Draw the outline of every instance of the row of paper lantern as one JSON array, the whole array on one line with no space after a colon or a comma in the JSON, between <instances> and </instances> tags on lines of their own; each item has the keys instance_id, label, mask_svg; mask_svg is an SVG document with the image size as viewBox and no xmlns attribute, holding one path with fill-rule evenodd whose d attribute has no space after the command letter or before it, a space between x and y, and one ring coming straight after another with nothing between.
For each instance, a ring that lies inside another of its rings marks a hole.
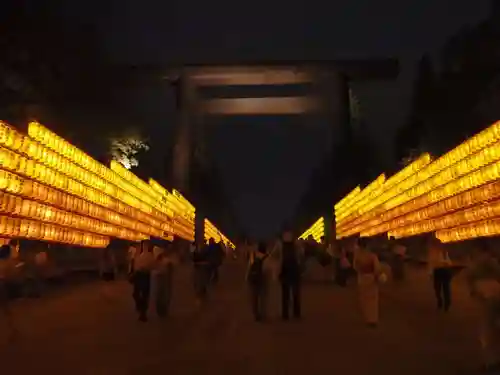
<instances>
[{"instance_id":1,"label":"row of paper lantern","mask_svg":"<svg viewBox=\"0 0 500 375\"><path fill-rule=\"evenodd\" d=\"M120 164L112 160L109 168L86 154L82 151L40 124L36 122L31 122L28 128L28 135L35 140L49 149L64 157L66 161L71 161L73 166L81 166L87 173L84 172L87 180L92 179L100 184L98 186L102 192L104 187L109 190L105 191L112 196L116 196L116 191L121 190L118 194L129 193L132 197L126 198L134 202L132 205L143 210L148 213L152 213L162 218L162 213L168 216L171 211L167 205L164 205L159 194L149 185L129 171ZM156 207L159 212L152 210L152 207ZM142 202L147 203L147 205L142 204Z\"/></svg>"},{"instance_id":2,"label":"row of paper lantern","mask_svg":"<svg viewBox=\"0 0 500 375\"><path fill-rule=\"evenodd\" d=\"M86 200L132 218L132 219L141 221L162 231L170 231L169 218L165 215L162 221L128 204L125 200L121 201L99 190L91 184L92 178L86 178L85 173L79 173L71 174L71 169L66 166L72 162L59 158L60 163L54 165L50 150L45 150L41 153L36 153L28 151L44 147L24 147L22 143L19 149L9 150L0 146L0 168L17 173L39 182L82 198ZM25 144L35 144L36 141L31 140L25 136ZM26 157L14 151L24 152L27 156ZM18 133L13 128L10 133ZM5 145L0 137L0 145ZM2 127L7 127L4 123Z\"/></svg>"},{"instance_id":3,"label":"row of paper lantern","mask_svg":"<svg viewBox=\"0 0 500 375\"><path fill-rule=\"evenodd\" d=\"M37 123L29 123L29 134L38 141L22 134L5 123L0 122L0 188L2 203L0 214L4 217L14 217L21 220L34 219L53 228L61 227L62 235L50 235L50 240L62 242L70 229L75 229L75 234L68 243L94 247L107 244L101 240L103 236L113 237L136 241L152 236L171 240L173 234L188 240L194 240L194 222L195 208L178 192L174 195L165 190L161 193L150 184L146 183L118 164L112 163L112 169L106 167L63 139ZM19 231L14 234L0 232L0 236L22 236ZM78 233L83 233L82 241L78 240Z\"/></svg>"},{"instance_id":4,"label":"row of paper lantern","mask_svg":"<svg viewBox=\"0 0 500 375\"><path fill-rule=\"evenodd\" d=\"M215 225L211 223L208 219L204 219L204 238L207 242L211 239L215 240L217 243L222 242L226 247L235 248L235 245L223 234L219 231Z\"/></svg>"},{"instance_id":5,"label":"row of paper lantern","mask_svg":"<svg viewBox=\"0 0 500 375\"><path fill-rule=\"evenodd\" d=\"M131 172L115 161L111 161L111 168L106 167L63 139L41 125L35 122L29 124L29 135L43 144L47 147L66 157L67 159L88 169L95 175L100 177L110 184L116 186L129 195L136 198L135 207L140 209L146 213L150 213L155 217L159 219L164 226L168 226L169 219L181 217L183 218L189 215L194 216L195 210L193 206L177 191L177 195L170 193L162 187L158 189L160 185L152 180L147 183L142 180ZM188 235L189 230L174 234L176 234L188 240L194 238L194 235ZM190 231L194 232L194 220L190 223L184 223L184 226L191 226ZM173 229L165 227L160 229L168 233ZM183 219L176 219L182 223Z\"/></svg>"},{"instance_id":6,"label":"row of paper lantern","mask_svg":"<svg viewBox=\"0 0 500 375\"><path fill-rule=\"evenodd\" d=\"M101 248L106 247L109 243L109 237L86 232L79 231L75 229L38 221L20 218L5 216L0 216L0 235L4 237L26 238L31 239L63 243L79 246Z\"/></svg>"},{"instance_id":7,"label":"row of paper lantern","mask_svg":"<svg viewBox=\"0 0 500 375\"><path fill-rule=\"evenodd\" d=\"M194 241L195 231L195 216L196 212L195 208L188 200L183 197L181 193L174 189L173 189L172 193L169 192L153 179L149 178L149 185L161 195L161 199L166 202L173 208L174 214L172 224L173 231L179 236L190 241Z\"/></svg>"},{"instance_id":8,"label":"row of paper lantern","mask_svg":"<svg viewBox=\"0 0 500 375\"><path fill-rule=\"evenodd\" d=\"M311 235L315 241L319 243L321 242L321 240L325 235L325 224L324 217L320 217L317 221L300 236L299 239L308 239Z\"/></svg>"},{"instance_id":9,"label":"row of paper lantern","mask_svg":"<svg viewBox=\"0 0 500 375\"><path fill-rule=\"evenodd\" d=\"M386 233L397 238L433 232L444 242L459 241L480 236L491 236L499 234L497 218L500 214L500 123L499 121L434 161L426 153L388 180L382 175L364 189L356 188L335 205L336 230L337 238L342 238L357 234L364 236L372 236Z\"/></svg>"}]
</instances>

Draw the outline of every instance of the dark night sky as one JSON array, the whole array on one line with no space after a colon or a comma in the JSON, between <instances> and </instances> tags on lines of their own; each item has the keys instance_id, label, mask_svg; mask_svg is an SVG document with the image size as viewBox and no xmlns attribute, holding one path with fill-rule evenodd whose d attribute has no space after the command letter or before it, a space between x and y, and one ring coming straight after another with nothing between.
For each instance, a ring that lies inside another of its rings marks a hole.
<instances>
[{"instance_id":1,"label":"dark night sky","mask_svg":"<svg viewBox=\"0 0 500 375\"><path fill-rule=\"evenodd\" d=\"M257 0L250 2L222 0L218 1L182 0L157 1L117 0L105 7L102 2L77 0L69 2L72 6L67 12L77 19L97 23L111 60L122 63L165 63L172 59L184 58L189 61L220 58L301 59L316 58L399 57L402 62L401 78L395 82L377 82L354 86L369 128L386 160L390 155L390 143L395 129L403 122L408 110L410 87L415 62L423 52L436 53L446 39L464 25L477 23L487 15L490 3L486 0L370 0L304 1L300 2ZM209 138L210 150L214 150L214 158L221 169L242 223L251 234L261 236L271 233L290 215L305 187L312 168L329 144L319 142L324 137L326 124L309 125L301 118L292 120L281 119L234 119L210 124L214 129ZM171 95L162 87L143 87L133 93L133 107L144 115L143 127L148 127L158 140L168 135L173 123ZM304 130L312 128L316 129L311 133Z\"/></svg>"}]
</instances>

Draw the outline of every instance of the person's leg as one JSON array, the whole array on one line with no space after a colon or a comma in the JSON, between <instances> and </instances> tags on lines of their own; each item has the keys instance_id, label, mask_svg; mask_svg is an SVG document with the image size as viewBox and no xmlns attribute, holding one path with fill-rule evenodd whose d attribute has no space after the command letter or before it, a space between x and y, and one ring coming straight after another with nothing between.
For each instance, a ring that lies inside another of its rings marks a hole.
<instances>
[{"instance_id":1,"label":"person's leg","mask_svg":"<svg viewBox=\"0 0 500 375\"><path fill-rule=\"evenodd\" d=\"M339 275L338 282L339 286L344 287L345 287L347 283L348 271L349 270L341 267L339 267L338 271Z\"/></svg>"},{"instance_id":2,"label":"person's leg","mask_svg":"<svg viewBox=\"0 0 500 375\"><path fill-rule=\"evenodd\" d=\"M250 288L251 298L251 302L253 315L255 320L260 320L260 316L259 295L259 286L255 283L251 283Z\"/></svg>"},{"instance_id":3,"label":"person's leg","mask_svg":"<svg viewBox=\"0 0 500 375\"><path fill-rule=\"evenodd\" d=\"M133 297L135 304L136 310L139 314L140 313L141 307L141 282L140 277L138 273L134 273L131 280L133 284Z\"/></svg>"},{"instance_id":4,"label":"person's leg","mask_svg":"<svg viewBox=\"0 0 500 375\"><path fill-rule=\"evenodd\" d=\"M173 287L173 270L169 271L171 272L168 276L166 282L166 289L165 302L166 314L168 315L170 312L170 308L172 299Z\"/></svg>"},{"instance_id":5,"label":"person's leg","mask_svg":"<svg viewBox=\"0 0 500 375\"><path fill-rule=\"evenodd\" d=\"M201 290L200 288L201 303L202 305L206 303L208 298L208 288L211 280L212 274L212 270L209 268L202 268L200 271L200 275L201 279L200 284Z\"/></svg>"},{"instance_id":6,"label":"person's leg","mask_svg":"<svg viewBox=\"0 0 500 375\"><path fill-rule=\"evenodd\" d=\"M8 338L9 342L15 341L18 336L18 332L14 318L13 313L11 309L10 301L6 285L0 279L0 318L4 318L7 325L8 333Z\"/></svg>"},{"instance_id":7,"label":"person's leg","mask_svg":"<svg viewBox=\"0 0 500 375\"><path fill-rule=\"evenodd\" d=\"M447 269L443 269L442 284L443 305L444 311L448 311L451 306L451 285L452 275L451 270Z\"/></svg>"},{"instance_id":8,"label":"person's leg","mask_svg":"<svg viewBox=\"0 0 500 375\"><path fill-rule=\"evenodd\" d=\"M262 320L267 318L267 311L268 303L270 282L266 277L263 282L260 292L260 312Z\"/></svg>"},{"instance_id":9,"label":"person's leg","mask_svg":"<svg viewBox=\"0 0 500 375\"><path fill-rule=\"evenodd\" d=\"M333 276L336 284L339 285L340 285L340 259L338 258L334 258L333 263Z\"/></svg>"},{"instance_id":10,"label":"person's leg","mask_svg":"<svg viewBox=\"0 0 500 375\"><path fill-rule=\"evenodd\" d=\"M201 308L202 302L202 279L201 270L198 268L194 268L193 273L194 287L196 299L197 306Z\"/></svg>"},{"instance_id":11,"label":"person's leg","mask_svg":"<svg viewBox=\"0 0 500 375\"><path fill-rule=\"evenodd\" d=\"M438 310L443 308L442 287L442 276L439 269L435 269L433 273L433 283L435 296L436 296Z\"/></svg>"},{"instance_id":12,"label":"person's leg","mask_svg":"<svg viewBox=\"0 0 500 375\"><path fill-rule=\"evenodd\" d=\"M284 320L288 320L289 316L290 293L290 286L288 282L287 281L283 281L281 282L282 292L282 317Z\"/></svg>"},{"instance_id":13,"label":"person's leg","mask_svg":"<svg viewBox=\"0 0 500 375\"><path fill-rule=\"evenodd\" d=\"M373 283L369 285L367 298L369 298L368 303L367 309L368 317L368 322L369 326L374 327L378 324L379 316L379 291L375 276L374 275Z\"/></svg>"},{"instance_id":14,"label":"person's leg","mask_svg":"<svg viewBox=\"0 0 500 375\"><path fill-rule=\"evenodd\" d=\"M295 281L291 286L293 297L293 313L295 318L301 318L301 285L300 281Z\"/></svg>"},{"instance_id":15,"label":"person's leg","mask_svg":"<svg viewBox=\"0 0 500 375\"><path fill-rule=\"evenodd\" d=\"M213 281L216 285L218 283L219 279L219 266L215 266L214 269Z\"/></svg>"},{"instance_id":16,"label":"person's leg","mask_svg":"<svg viewBox=\"0 0 500 375\"><path fill-rule=\"evenodd\" d=\"M147 321L147 311L149 303L150 283L150 274L145 272L137 272L135 277L137 285L137 305L138 311L140 316L139 317L141 321Z\"/></svg>"},{"instance_id":17,"label":"person's leg","mask_svg":"<svg viewBox=\"0 0 500 375\"><path fill-rule=\"evenodd\" d=\"M167 281L165 275L156 275L155 280L156 287L155 288L155 302L157 315L160 317L164 317L166 314L166 309L167 287Z\"/></svg>"},{"instance_id":18,"label":"person's leg","mask_svg":"<svg viewBox=\"0 0 500 375\"><path fill-rule=\"evenodd\" d=\"M149 306L151 291L151 274L149 273L145 273L144 278L144 282L142 291L143 293L143 307L144 315L147 316L147 313Z\"/></svg>"},{"instance_id":19,"label":"person's leg","mask_svg":"<svg viewBox=\"0 0 500 375\"><path fill-rule=\"evenodd\" d=\"M145 303L145 299L144 301L145 295L144 291L145 285L145 280L144 273L142 272L137 272L135 278L136 278L137 292L137 308L139 315L139 319L145 321L146 319L145 308L146 310Z\"/></svg>"}]
</instances>

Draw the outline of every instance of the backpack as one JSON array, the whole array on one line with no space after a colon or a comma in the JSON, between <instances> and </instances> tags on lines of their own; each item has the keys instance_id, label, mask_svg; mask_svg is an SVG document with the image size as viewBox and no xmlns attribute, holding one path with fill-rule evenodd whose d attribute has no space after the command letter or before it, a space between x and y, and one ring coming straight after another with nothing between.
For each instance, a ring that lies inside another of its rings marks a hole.
<instances>
[{"instance_id":1,"label":"backpack","mask_svg":"<svg viewBox=\"0 0 500 375\"><path fill-rule=\"evenodd\" d=\"M249 269L248 276L249 283L256 284L262 281L263 277L263 265L264 261L267 257L267 255L261 258L254 257L253 261Z\"/></svg>"}]
</instances>

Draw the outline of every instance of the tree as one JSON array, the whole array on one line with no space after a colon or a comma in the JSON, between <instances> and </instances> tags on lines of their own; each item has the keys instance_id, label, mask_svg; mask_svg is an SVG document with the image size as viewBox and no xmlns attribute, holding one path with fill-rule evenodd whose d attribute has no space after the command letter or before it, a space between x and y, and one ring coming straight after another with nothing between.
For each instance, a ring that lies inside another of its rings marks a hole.
<instances>
[{"instance_id":1,"label":"tree","mask_svg":"<svg viewBox=\"0 0 500 375\"><path fill-rule=\"evenodd\" d=\"M122 164L125 168L130 169L139 166L139 156L141 152L149 151L149 147L145 140L140 138L139 136L124 136L120 138L110 138L110 154L112 159Z\"/></svg>"},{"instance_id":2,"label":"tree","mask_svg":"<svg viewBox=\"0 0 500 375\"><path fill-rule=\"evenodd\" d=\"M435 123L440 125L435 127L433 137L441 142L441 151L445 150L476 133L488 125L492 118L498 119L500 113L498 109L492 113L492 106L487 104L493 98L497 97L499 88L497 84L500 74L500 29L496 18L498 14L494 13L491 18L472 28L465 28L448 40L442 51L443 70L440 76L438 93L440 100ZM483 111L487 108L487 114Z\"/></svg>"},{"instance_id":3,"label":"tree","mask_svg":"<svg viewBox=\"0 0 500 375\"><path fill-rule=\"evenodd\" d=\"M413 94L411 112L406 125L402 127L396 136L395 141L396 160L401 161L408 158L412 159L415 154L420 154L425 147L424 143L426 143L430 119L432 118L435 106L435 101L436 79L430 58L425 55L419 60L416 76L413 87Z\"/></svg>"},{"instance_id":4,"label":"tree","mask_svg":"<svg viewBox=\"0 0 500 375\"><path fill-rule=\"evenodd\" d=\"M116 77L102 49L100 40L94 28L82 22L68 22L60 14L62 1L41 2L34 0L7 1L0 14L0 49L2 53L0 64L0 116L14 123L23 123L30 118L34 117L48 124L53 130L76 139L85 134L105 133L128 124L128 118L121 109L117 100L117 95L121 77Z\"/></svg>"}]
</instances>

